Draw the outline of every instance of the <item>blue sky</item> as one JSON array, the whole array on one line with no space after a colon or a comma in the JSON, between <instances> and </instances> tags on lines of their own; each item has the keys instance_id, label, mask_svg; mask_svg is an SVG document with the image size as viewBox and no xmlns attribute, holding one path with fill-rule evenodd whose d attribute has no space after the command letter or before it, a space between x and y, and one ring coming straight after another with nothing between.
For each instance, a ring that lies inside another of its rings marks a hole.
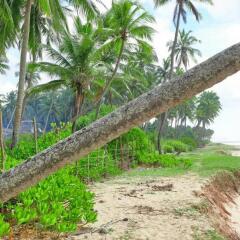
<instances>
[{"instance_id":1,"label":"blue sky","mask_svg":"<svg viewBox=\"0 0 240 240\"><path fill-rule=\"evenodd\" d=\"M240 0L214 0L214 6L209 6L204 4L200 4L193 0L199 8L203 16L202 22L198 23L188 14L188 21L186 25L182 24L182 28L193 31L193 34L203 42L197 46L201 51L203 56L197 60L200 62L206 59L220 51L240 41ZM217 92L221 99L222 105L222 109L221 113L211 128L215 130L213 140L218 141L240 141L240 106L240 72L212 88ZM167 41L173 39L174 29L172 22L172 17L175 0L165 6L156 10L153 6L152 0L141 0L147 10L151 12L156 17L156 22L153 27L157 30L153 40L153 44L160 60L168 56L168 52L166 46ZM19 54L18 50L11 49L8 53L11 67L6 76L0 76L0 93L5 93L16 88L17 79L14 74L18 70ZM112 0L105 0L107 6L110 4ZM47 79L43 79L45 82Z\"/></svg>"}]
</instances>

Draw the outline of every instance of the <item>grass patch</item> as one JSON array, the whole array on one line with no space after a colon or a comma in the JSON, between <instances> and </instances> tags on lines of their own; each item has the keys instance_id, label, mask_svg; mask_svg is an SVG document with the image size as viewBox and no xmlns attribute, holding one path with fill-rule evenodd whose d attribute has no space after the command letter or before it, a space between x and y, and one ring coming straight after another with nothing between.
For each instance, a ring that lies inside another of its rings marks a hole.
<instances>
[{"instance_id":1,"label":"grass patch","mask_svg":"<svg viewBox=\"0 0 240 240\"><path fill-rule=\"evenodd\" d=\"M188 168L177 167L167 168L137 168L124 174L124 175L133 177L138 176L142 177L146 176L175 176L182 175L187 173L191 173L196 174L202 177L208 177L213 175L220 171L226 170L227 171L234 171L240 169L240 157L231 156L231 150L234 150L234 147L226 145L220 144L211 144L201 149L197 149L191 152L182 153L180 158L184 158L192 160L192 165Z\"/></svg>"}]
</instances>

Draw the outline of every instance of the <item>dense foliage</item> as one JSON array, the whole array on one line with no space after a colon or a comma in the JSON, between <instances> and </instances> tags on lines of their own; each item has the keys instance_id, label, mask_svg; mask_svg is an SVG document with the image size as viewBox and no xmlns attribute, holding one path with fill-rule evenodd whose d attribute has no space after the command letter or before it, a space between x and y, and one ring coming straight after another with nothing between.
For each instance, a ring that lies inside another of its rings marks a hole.
<instances>
[{"instance_id":1,"label":"dense foliage","mask_svg":"<svg viewBox=\"0 0 240 240\"><path fill-rule=\"evenodd\" d=\"M69 136L72 132L79 130L150 89L169 80L174 76L182 75L192 60L196 61L196 56L202 55L195 45L201 42L193 36L193 31L180 30L180 19L185 23L188 10L199 21L201 16L195 5L190 1L177 1L173 19L176 29L174 41L168 41L169 54L160 66L153 45L154 30L152 26L154 18L139 2L131 0L113 0L110 8L106 8L104 1L78 0L61 1L57 0L2 0L0 6L0 75L5 74L8 70L8 52L10 47L20 48L21 56L16 74L19 78L18 89L0 96L0 109L3 113L3 125L6 142L6 169L10 169L30 157ZM69 166L22 193L16 198L0 206L0 237L9 233L11 225L37 224L43 228L64 232L75 231L79 222L86 223L96 221L97 214L94 210L94 195L88 191L86 184L140 165L150 167L187 169L192 166L192 161L186 158L180 158L178 155L204 145L210 141L213 131L207 128L215 119L221 109L219 98L214 92L208 91L169 110L163 129L163 155L156 151L156 140L159 129L159 119L150 121L134 129L81 159L73 165ZM33 118L36 119L38 132L37 147L33 137ZM156 8L171 1L154 0ZM44 84L39 84L43 77L50 81ZM211 0L199 1L211 3ZM100 11L101 6L105 9Z\"/></svg>"}]
</instances>

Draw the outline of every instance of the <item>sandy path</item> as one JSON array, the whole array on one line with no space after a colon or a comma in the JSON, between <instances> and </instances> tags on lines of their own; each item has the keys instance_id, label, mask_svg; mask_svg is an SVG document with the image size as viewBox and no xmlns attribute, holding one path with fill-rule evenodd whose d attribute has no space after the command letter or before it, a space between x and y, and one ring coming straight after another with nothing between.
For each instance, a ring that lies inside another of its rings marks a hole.
<instances>
[{"instance_id":1,"label":"sandy path","mask_svg":"<svg viewBox=\"0 0 240 240\"><path fill-rule=\"evenodd\" d=\"M120 177L101 183L94 184L91 189L96 195L96 209L98 212L98 221L91 225L68 238L72 240L88 239L95 240L128 240L132 239L137 240L184 240L199 239L195 236L201 236L202 233L206 233L208 230L212 230L211 225L207 217L201 214L194 206L199 206L201 200L195 196L194 191L198 191L204 181L193 175L182 176L169 178L163 177L150 177L138 178L134 177L128 178ZM87 233L83 234L84 229Z\"/></svg>"}]
</instances>

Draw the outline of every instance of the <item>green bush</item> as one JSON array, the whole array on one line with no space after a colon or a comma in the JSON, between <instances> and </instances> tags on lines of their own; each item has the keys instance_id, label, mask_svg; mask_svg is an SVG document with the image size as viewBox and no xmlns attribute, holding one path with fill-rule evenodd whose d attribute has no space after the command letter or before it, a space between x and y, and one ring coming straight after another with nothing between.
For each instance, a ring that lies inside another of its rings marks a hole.
<instances>
[{"instance_id":1,"label":"green bush","mask_svg":"<svg viewBox=\"0 0 240 240\"><path fill-rule=\"evenodd\" d=\"M183 137L179 140L182 142L188 145L190 148L192 150L196 148L197 148L198 145L196 140L190 137Z\"/></svg>"},{"instance_id":2,"label":"green bush","mask_svg":"<svg viewBox=\"0 0 240 240\"><path fill-rule=\"evenodd\" d=\"M101 179L103 176L110 175L115 175L120 173L121 172L116 161L115 161L112 156L110 152L106 153L104 149L100 149L90 153L87 157L85 157L78 161L77 166L73 168L72 167L72 172L77 174L76 175L83 181L89 180L94 181Z\"/></svg>"},{"instance_id":3,"label":"green bush","mask_svg":"<svg viewBox=\"0 0 240 240\"><path fill-rule=\"evenodd\" d=\"M17 204L8 206L12 209L12 214L10 217L16 220L18 224L24 224L33 222L37 222L45 228L62 232L67 232L76 230L77 226L77 223L81 222L85 223L90 222L94 222L96 219L96 213L93 209L94 203L94 194L88 191L83 183L76 177L70 174L69 169L64 169L43 181L36 186L24 192L19 195Z\"/></svg>"},{"instance_id":4,"label":"green bush","mask_svg":"<svg viewBox=\"0 0 240 240\"><path fill-rule=\"evenodd\" d=\"M163 148L164 153L173 153L174 151L174 147L170 145L166 144L165 145L164 143Z\"/></svg>"},{"instance_id":5,"label":"green bush","mask_svg":"<svg viewBox=\"0 0 240 240\"><path fill-rule=\"evenodd\" d=\"M178 140L168 140L163 143L166 145L168 145L173 147L174 151L178 154L180 154L182 152L187 152L189 149L188 145Z\"/></svg>"},{"instance_id":6,"label":"green bush","mask_svg":"<svg viewBox=\"0 0 240 240\"><path fill-rule=\"evenodd\" d=\"M161 167L170 168L177 167L188 168L192 166L192 161L189 159L181 158L174 156L176 155L169 154L161 155L153 153L150 153L142 155L139 161L139 164L141 164L158 167L161 166Z\"/></svg>"},{"instance_id":7,"label":"green bush","mask_svg":"<svg viewBox=\"0 0 240 240\"><path fill-rule=\"evenodd\" d=\"M94 110L83 116L79 117L76 123L76 129L79 130L87 126L96 120L96 111ZM102 117L112 112L112 111L116 108L109 105L102 105L100 110L99 117Z\"/></svg>"},{"instance_id":8,"label":"green bush","mask_svg":"<svg viewBox=\"0 0 240 240\"><path fill-rule=\"evenodd\" d=\"M0 213L0 237L2 237L9 234L10 230L10 224L4 221L4 215L3 217Z\"/></svg>"}]
</instances>

